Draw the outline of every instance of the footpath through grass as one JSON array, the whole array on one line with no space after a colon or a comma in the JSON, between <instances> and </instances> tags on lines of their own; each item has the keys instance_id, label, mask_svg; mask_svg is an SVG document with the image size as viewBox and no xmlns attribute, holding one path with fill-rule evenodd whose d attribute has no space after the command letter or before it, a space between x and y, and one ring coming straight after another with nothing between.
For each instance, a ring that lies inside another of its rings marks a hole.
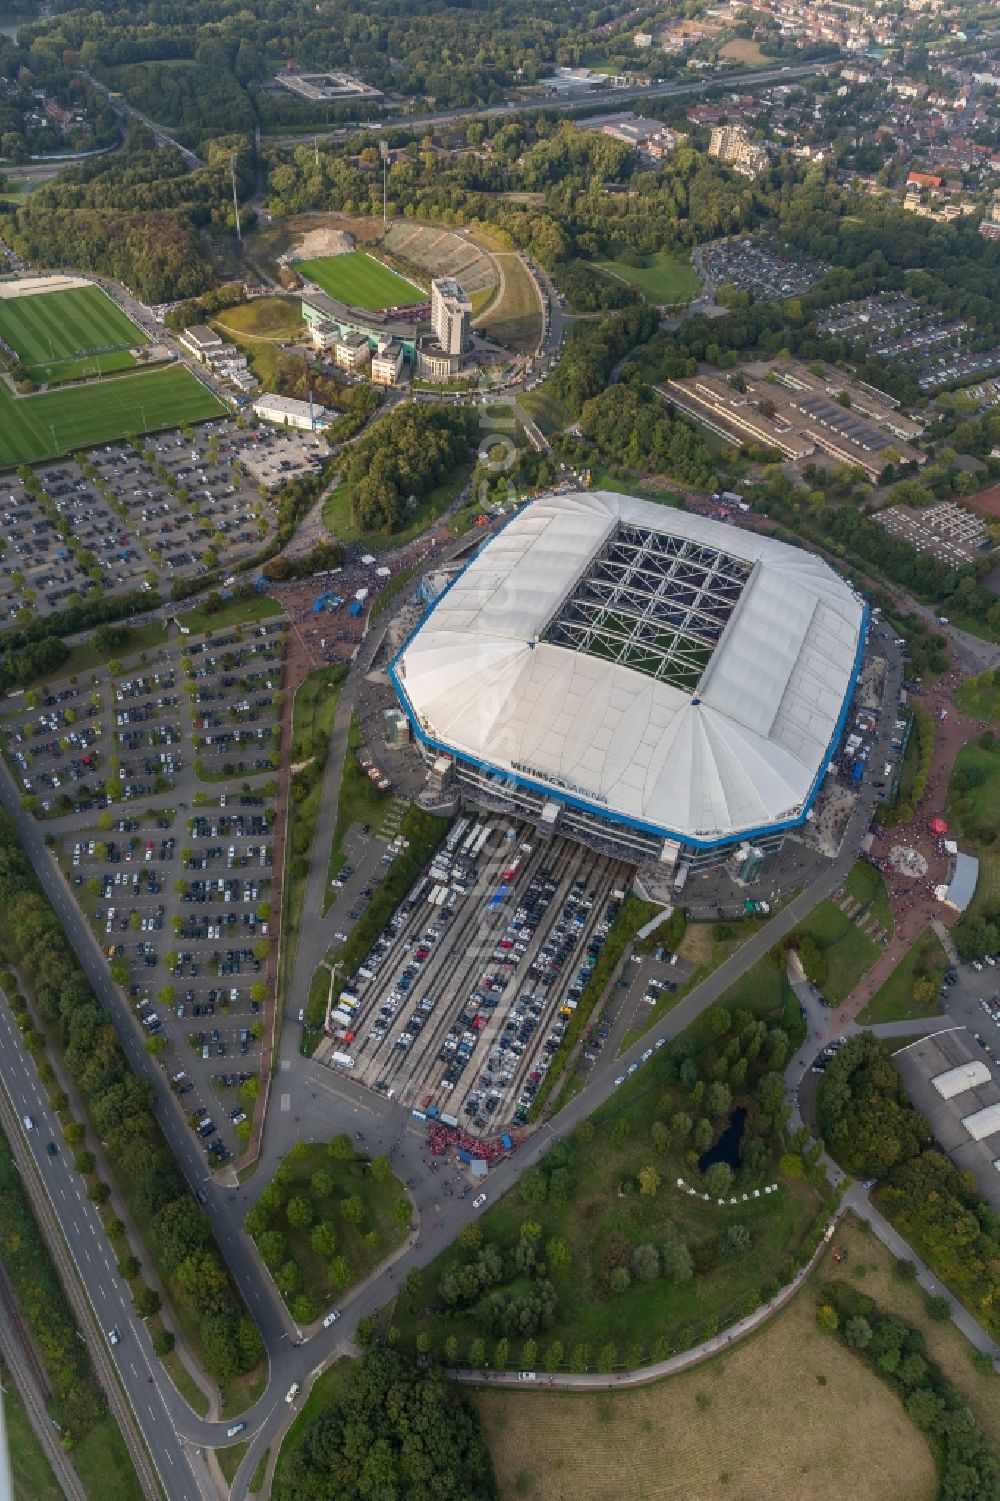
<instances>
[{"instance_id":1,"label":"footpath through grass","mask_svg":"<svg viewBox=\"0 0 1000 1501\"><path fill-rule=\"evenodd\" d=\"M184 366L176 366L122 375L111 379L15 398L7 386L0 384L0 470L37 462L119 438L206 421L227 411L223 404Z\"/></svg>"},{"instance_id":2,"label":"footpath through grass","mask_svg":"<svg viewBox=\"0 0 1000 1501\"><path fill-rule=\"evenodd\" d=\"M841 1344L817 1332L811 1283L755 1334L689 1370L643 1388L588 1392L525 1391L484 1387L472 1391L495 1466L500 1495L538 1501L722 1501L726 1497L802 1501L931 1501L937 1492L934 1465L928 1446L886 1385ZM828 1256L823 1269L841 1273Z\"/></svg>"},{"instance_id":3,"label":"footpath through grass","mask_svg":"<svg viewBox=\"0 0 1000 1501\"><path fill-rule=\"evenodd\" d=\"M949 964L945 951L935 933L927 932L912 946L857 1018L860 1025L867 1025L936 1016L940 1012L939 991L941 978Z\"/></svg>"},{"instance_id":4,"label":"footpath through grass","mask_svg":"<svg viewBox=\"0 0 1000 1501\"><path fill-rule=\"evenodd\" d=\"M690 302L701 290L700 280L690 264L662 250L646 258L646 263L639 267L629 266L614 260L605 259L590 263L604 274L637 288L649 303L668 305Z\"/></svg>"}]
</instances>

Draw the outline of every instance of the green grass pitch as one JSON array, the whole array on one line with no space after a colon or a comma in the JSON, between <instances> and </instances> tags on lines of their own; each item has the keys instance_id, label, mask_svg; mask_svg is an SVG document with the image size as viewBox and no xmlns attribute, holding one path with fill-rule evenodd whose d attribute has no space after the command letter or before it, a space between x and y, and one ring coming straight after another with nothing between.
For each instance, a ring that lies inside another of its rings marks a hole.
<instances>
[{"instance_id":1,"label":"green grass pitch","mask_svg":"<svg viewBox=\"0 0 1000 1501\"><path fill-rule=\"evenodd\" d=\"M0 336L30 371L46 366L57 368L60 363L105 351L117 351L148 342L147 337L99 287L88 286L0 300Z\"/></svg>"},{"instance_id":2,"label":"green grass pitch","mask_svg":"<svg viewBox=\"0 0 1000 1501\"><path fill-rule=\"evenodd\" d=\"M15 399L7 387L0 383L0 470L37 462L134 433L151 432L210 419L227 410L184 366L175 366Z\"/></svg>"},{"instance_id":3,"label":"green grass pitch","mask_svg":"<svg viewBox=\"0 0 1000 1501\"><path fill-rule=\"evenodd\" d=\"M313 282L329 295L350 306L368 311L407 305L426 299L427 293L363 252L351 252L339 256L323 257L294 263L294 269L303 277Z\"/></svg>"}]
</instances>

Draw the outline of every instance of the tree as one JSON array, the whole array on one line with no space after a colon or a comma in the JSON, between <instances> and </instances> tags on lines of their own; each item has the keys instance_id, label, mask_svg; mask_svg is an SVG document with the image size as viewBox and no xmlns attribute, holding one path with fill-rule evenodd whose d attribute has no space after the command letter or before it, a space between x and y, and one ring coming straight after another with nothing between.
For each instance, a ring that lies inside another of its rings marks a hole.
<instances>
[{"instance_id":1,"label":"tree","mask_svg":"<svg viewBox=\"0 0 1000 1501\"><path fill-rule=\"evenodd\" d=\"M337 1235L334 1226L328 1222L322 1221L313 1228L310 1234L310 1246L315 1253L326 1259L332 1257L337 1245Z\"/></svg>"},{"instance_id":2,"label":"tree","mask_svg":"<svg viewBox=\"0 0 1000 1501\"><path fill-rule=\"evenodd\" d=\"M633 1275L640 1281L654 1281L660 1274L660 1254L656 1247L648 1242L636 1247L632 1254L631 1265Z\"/></svg>"},{"instance_id":3,"label":"tree","mask_svg":"<svg viewBox=\"0 0 1000 1501\"><path fill-rule=\"evenodd\" d=\"M341 1214L350 1224L359 1225L364 1217L365 1210L364 1201L356 1194L340 1200L339 1209Z\"/></svg>"},{"instance_id":4,"label":"tree","mask_svg":"<svg viewBox=\"0 0 1000 1501\"><path fill-rule=\"evenodd\" d=\"M925 1298L925 1307L928 1317L936 1321L945 1322L951 1318L951 1306L949 1300L941 1295L932 1295Z\"/></svg>"},{"instance_id":5,"label":"tree","mask_svg":"<svg viewBox=\"0 0 1000 1501\"><path fill-rule=\"evenodd\" d=\"M639 1170L638 1179L641 1194L652 1197L656 1195L662 1181L659 1173L651 1166L647 1166Z\"/></svg>"},{"instance_id":6,"label":"tree","mask_svg":"<svg viewBox=\"0 0 1000 1501\"><path fill-rule=\"evenodd\" d=\"M706 1189L714 1198L720 1198L728 1194L731 1188L733 1175L730 1166L724 1162L717 1162L710 1165L705 1174Z\"/></svg>"},{"instance_id":7,"label":"tree","mask_svg":"<svg viewBox=\"0 0 1000 1501\"><path fill-rule=\"evenodd\" d=\"M863 1315L856 1315L846 1321L844 1328L844 1338L847 1344L856 1349L864 1349L870 1344L872 1337L872 1330L869 1322Z\"/></svg>"},{"instance_id":8,"label":"tree","mask_svg":"<svg viewBox=\"0 0 1000 1501\"><path fill-rule=\"evenodd\" d=\"M569 1246L563 1238L553 1237L546 1244L545 1249L547 1265L551 1271L558 1272L567 1269L571 1264L571 1254Z\"/></svg>"},{"instance_id":9,"label":"tree","mask_svg":"<svg viewBox=\"0 0 1000 1501\"><path fill-rule=\"evenodd\" d=\"M333 1137L328 1145L328 1151L331 1157L340 1161L350 1161L354 1155L354 1149L350 1138L345 1132Z\"/></svg>"},{"instance_id":10,"label":"tree","mask_svg":"<svg viewBox=\"0 0 1000 1501\"><path fill-rule=\"evenodd\" d=\"M161 1301L159 1293L154 1289L143 1283L133 1291L133 1303L138 1316L144 1320L155 1316L160 1311Z\"/></svg>"},{"instance_id":11,"label":"tree","mask_svg":"<svg viewBox=\"0 0 1000 1501\"><path fill-rule=\"evenodd\" d=\"M328 1267L328 1276L331 1286L338 1289L345 1287L349 1284L352 1278L352 1271L346 1257L340 1255L333 1258Z\"/></svg>"},{"instance_id":12,"label":"tree","mask_svg":"<svg viewBox=\"0 0 1000 1501\"><path fill-rule=\"evenodd\" d=\"M719 1247L720 1256L724 1259L730 1259L743 1255L750 1247L752 1238L749 1230L745 1225L738 1223L729 1226L720 1240Z\"/></svg>"},{"instance_id":13,"label":"tree","mask_svg":"<svg viewBox=\"0 0 1000 1501\"><path fill-rule=\"evenodd\" d=\"M829 1304L821 1304L817 1312L817 1325L823 1333L834 1334L839 1327L839 1317L835 1309Z\"/></svg>"},{"instance_id":14,"label":"tree","mask_svg":"<svg viewBox=\"0 0 1000 1501\"><path fill-rule=\"evenodd\" d=\"M308 1198L299 1195L290 1199L286 1207L286 1215L289 1225L296 1229L305 1229L311 1224L314 1216L313 1208Z\"/></svg>"},{"instance_id":15,"label":"tree","mask_svg":"<svg viewBox=\"0 0 1000 1501\"><path fill-rule=\"evenodd\" d=\"M371 1172L372 1176L376 1181L381 1182L385 1181L392 1176L392 1167L388 1158L383 1155L372 1160L371 1165Z\"/></svg>"},{"instance_id":16,"label":"tree","mask_svg":"<svg viewBox=\"0 0 1000 1501\"><path fill-rule=\"evenodd\" d=\"M671 1232L664 1241L661 1251L661 1263L663 1274L677 1284L689 1279L693 1275L694 1267L692 1258L686 1242L678 1232Z\"/></svg>"},{"instance_id":17,"label":"tree","mask_svg":"<svg viewBox=\"0 0 1000 1501\"><path fill-rule=\"evenodd\" d=\"M618 1293L624 1292L631 1284L631 1274L626 1266L616 1266L611 1269L608 1279L609 1285L612 1291Z\"/></svg>"},{"instance_id":18,"label":"tree","mask_svg":"<svg viewBox=\"0 0 1000 1501\"><path fill-rule=\"evenodd\" d=\"M262 1259L269 1270L274 1271L281 1265L285 1254L286 1244L284 1235L276 1229L267 1229L258 1237L257 1245Z\"/></svg>"}]
</instances>

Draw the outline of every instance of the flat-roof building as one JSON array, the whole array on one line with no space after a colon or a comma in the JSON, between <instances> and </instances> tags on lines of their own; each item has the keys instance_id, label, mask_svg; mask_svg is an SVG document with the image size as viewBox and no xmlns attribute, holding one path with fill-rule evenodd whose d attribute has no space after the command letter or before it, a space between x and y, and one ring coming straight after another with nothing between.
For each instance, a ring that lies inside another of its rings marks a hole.
<instances>
[{"instance_id":1,"label":"flat-roof building","mask_svg":"<svg viewBox=\"0 0 1000 1501\"><path fill-rule=\"evenodd\" d=\"M253 412L263 420L305 431L320 431L332 418L325 408L309 401L268 394L261 397L253 403Z\"/></svg>"}]
</instances>

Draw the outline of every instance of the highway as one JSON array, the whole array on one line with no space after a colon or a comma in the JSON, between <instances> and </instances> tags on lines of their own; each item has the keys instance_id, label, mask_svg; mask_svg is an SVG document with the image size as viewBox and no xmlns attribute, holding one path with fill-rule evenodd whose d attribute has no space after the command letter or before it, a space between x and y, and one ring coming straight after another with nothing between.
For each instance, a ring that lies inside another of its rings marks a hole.
<instances>
[{"instance_id":1,"label":"highway","mask_svg":"<svg viewBox=\"0 0 1000 1501\"><path fill-rule=\"evenodd\" d=\"M414 130L447 124L462 119L495 119L518 114L587 109L596 114L618 111L625 100L633 103L653 99L698 95L713 90L726 91L748 85L754 86L778 82L787 83L824 71L837 61L835 56L806 63L697 78L693 81L629 86L597 91L584 88L568 90L556 96L508 100L501 104L477 108L460 108L423 115L400 115L377 122L378 128L397 126ZM311 148L315 140L335 139L371 129L372 121L356 121L334 129L264 136L264 144L288 147L307 145Z\"/></svg>"}]
</instances>

